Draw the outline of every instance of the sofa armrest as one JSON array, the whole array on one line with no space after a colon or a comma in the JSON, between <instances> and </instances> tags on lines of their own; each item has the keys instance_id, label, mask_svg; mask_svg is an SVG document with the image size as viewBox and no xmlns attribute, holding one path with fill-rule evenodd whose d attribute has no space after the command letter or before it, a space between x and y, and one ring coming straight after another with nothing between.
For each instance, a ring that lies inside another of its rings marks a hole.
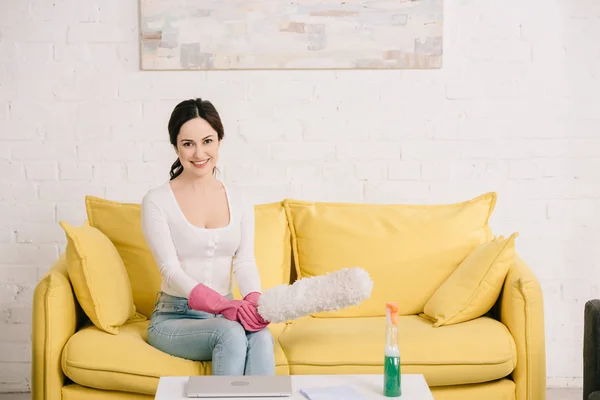
<instances>
[{"instance_id":1,"label":"sofa armrest","mask_svg":"<svg viewBox=\"0 0 600 400\"><path fill-rule=\"evenodd\" d=\"M58 400L62 398L62 388L66 379L61 367L61 357L63 349L67 341L75 332L77 328L78 318L77 304L68 275L66 258L63 254L36 286L34 293L32 323L32 368L31 387L33 400Z\"/></svg>"},{"instance_id":2,"label":"sofa armrest","mask_svg":"<svg viewBox=\"0 0 600 400\"><path fill-rule=\"evenodd\" d=\"M583 350L583 398L587 399L593 392L600 391L600 299L594 299L586 302L584 310L584 327Z\"/></svg>"},{"instance_id":3,"label":"sofa armrest","mask_svg":"<svg viewBox=\"0 0 600 400\"><path fill-rule=\"evenodd\" d=\"M532 271L520 257L516 255L514 264L508 272L500 299L500 321L507 326L513 337L517 350L517 363L512 375L514 381L516 385L516 400L544 400L546 396L546 357L543 297L540 283Z\"/></svg>"},{"instance_id":4,"label":"sofa armrest","mask_svg":"<svg viewBox=\"0 0 600 400\"><path fill-rule=\"evenodd\" d=\"M595 391L591 393L590 393L588 397L584 397L584 399L589 400L600 400L600 391ZM586 396L585 393L584 396Z\"/></svg>"}]
</instances>

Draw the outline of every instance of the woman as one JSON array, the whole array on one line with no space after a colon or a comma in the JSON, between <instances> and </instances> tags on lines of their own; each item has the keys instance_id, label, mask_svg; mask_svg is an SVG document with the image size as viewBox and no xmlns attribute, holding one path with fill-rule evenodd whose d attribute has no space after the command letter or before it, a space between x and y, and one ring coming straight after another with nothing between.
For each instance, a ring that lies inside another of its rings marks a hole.
<instances>
[{"instance_id":1,"label":"woman","mask_svg":"<svg viewBox=\"0 0 600 400\"><path fill-rule=\"evenodd\" d=\"M224 132L219 114L209 101L196 99L181 102L173 109L168 126L171 143L179 159L171 167L170 180L145 194L142 204L142 226L145 237L162 275L161 290L148 329L148 342L157 349L175 356L198 361L212 360L213 375L275 375L275 368L272 337L265 321L257 312L257 301L261 294L261 286L254 254L254 208L237 190L220 182L215 176L218 154ZM244 300L232 300L231 284L234 277Z\"/></svg>"}]
</instances>

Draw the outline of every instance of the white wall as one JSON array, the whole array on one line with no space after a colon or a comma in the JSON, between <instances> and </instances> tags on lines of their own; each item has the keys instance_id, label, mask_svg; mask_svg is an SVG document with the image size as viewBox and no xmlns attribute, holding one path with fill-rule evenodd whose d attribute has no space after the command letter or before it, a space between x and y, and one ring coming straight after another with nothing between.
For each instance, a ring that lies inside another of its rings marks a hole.
<instances>
[{"instance_id":1,"label":"white wall","mask_svg":"<svg viewBox=\"0 0 600 400\"><path fill-rule=\"evenodd\" d=\"M29 385L32 288L65 246L58 220L80 223L84 220L83 195L90 194L117 200L138 201L148 188L165 180L174 155L168 143L166 124L171 108L182 99L199 96L213 101L222 114L227 132L222 154L224 179L241 181L254 188L257 203L278 200L287 196L307 199L376 202L441 202L463 200L494 189L500 195L493 221L496 234L521 233L517 248L542 281L545 292L549 386L577 386L582 384L582 330L584 301L599 294L600 223L600 3L596 0L519 1L457 0L445 3L444 67L440 70L398 71L142 72L138 69L137 1L45 0L0 0L0 391L25 390Z\"/></svg>"}]
</instances>

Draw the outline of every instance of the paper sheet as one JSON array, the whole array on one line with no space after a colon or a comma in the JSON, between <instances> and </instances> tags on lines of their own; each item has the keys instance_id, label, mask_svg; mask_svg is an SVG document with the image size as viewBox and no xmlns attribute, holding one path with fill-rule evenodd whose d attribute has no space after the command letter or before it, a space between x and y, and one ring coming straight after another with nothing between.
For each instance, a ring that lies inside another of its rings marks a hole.
<instances>
[{"instance_id":1,"label":"paper sheet","mask_svg":"<svg viewBox=\"0 0 600 400\"><path fill-rule=\"evenodd\" d=\"M309 400L338 400L342 399L347 400L367 400L367 398L349 385L338 385L340 386L317 387L300 389L300 393Z\"/></svg>"}]
</instances>

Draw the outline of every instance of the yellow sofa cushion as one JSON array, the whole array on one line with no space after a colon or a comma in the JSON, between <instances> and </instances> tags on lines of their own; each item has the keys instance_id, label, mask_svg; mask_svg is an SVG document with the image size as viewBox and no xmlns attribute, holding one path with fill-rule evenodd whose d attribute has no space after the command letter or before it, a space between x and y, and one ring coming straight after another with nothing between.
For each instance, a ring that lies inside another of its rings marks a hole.
<instances>
[{"instance_id":1,"label":"yellow sofa cushion","mask_svg":"<svg viewBox=\"0 0 600 400\"><path fill-rule=\"evenodd\" d=\"M137 204L112 201L92 196L86 196L86 212L90 224L100 230L113 242L123 261L130 279L134 303L139 311L149 318L152 314L156 294L160 289L162 279L159 270L143 236L141 225L141 206Z\"/></svg>"},{"instance_id":2,"label":"yellow sofa cushion","mask_svg":"<svg viewBox=\"0 0 600 400\"><path fill-rule=\"evenodd\" d=\"M313 316L355 317L360 316L381 316L385 314L385 303L391 301L398 302L400 315L413 315L423 311L424 305L434 292L476 246L491 239L491 232L488 222L496 203L496 193L489 193L471 200L459 203L440 205L364 204L313 202L286 199L284 203L291 228L294 260L299 278L322 275L342 268L356 266L364 268L370 275L374 283L371 297L357 306L334 312L317 313Z\"/></svg>"},{"instance_id":3,"label":"yellow sofa cushion","mask_svg":"<svg viewBox=\"0 0 600 400\"><path fill-rule=\"evenodd\" d=\"M291 272L291 237L287 221L285 210L281 202L274 203L255 205L255 255L261 281L263 291L282 284L289 284ZM234 281L234 286L233 290L234 298L242 298L237 285Z\"/></svg>"},{"instance_id":4,"label":"yellow sofa cushion","mask_svg":"<svg viewBox=\"0 0 600 400\"><path fill-rule=\"evenodd\" d=\"M62 368L66 376L82 386L107 390L113 390L154 395L161 376L192 375L206 375L212 373L211 362L198 362L172 356L153 347L147 343L147 330L149 321L127 323L120 327L120 335L110 335L92 326L85 327L70 338L64 349L62 357ZM276 374L289 375L286 358L277 340L278 336L285 330L285 324L273 324L270 328L275 340Z\"/></svg>"},{"instance_id":5,"label":"yellow sofa cushion","mask_svg":"<svg viewBox=\"0 0 600 400\"><path fill-rule=\"evenodd\" d=\"M505 325L491 318L483 317L460 324L434 328L429 321L415 315L398 317L402 373L423 373L430 386L453 385L484 382L509 376L517 363L515 342ZM295 321L288 326L279 339L288 360L291 374L344 374L383 373L385 337L385 317L331 318L319 318L307 317Z\"/></svg>"},{"instance_id":6,"label":"yellow sofa cushion","mask_svg":"<svg viewBox=\"0 0 600 400\"><path fill-rule=\"evenodd\" d=\"M60 226L64 229L67 239L66 254L68 273L79 304L96 327L112 334L118 334L120 326L136 315L129 278L122 260L112 242L99 230L89 225L87 221L81 226L75 227L66 222L60 222Z\"/></svg>"},{"instance_id":7,"label":"yellow sofa cushion","mask_svg":"<svg viewBox=\"0 0 600 400\"><path fill-rule=\"evenodd\" d=\"M154 400L156 396L128 392L100 390L82 386L77 384L70 383L62 387L62 395L61 400L137 400Z\"/></svg>"},{"instance_id":8,"label":"yellow sofa cushion","mask_svg":"<svg viewBox=\"0 0 600 400\"><path fill-rule=\"evenodd\" d=\"M509 376L508 378L482 383L476 384L433 387L431 391L435 400L474 400L491 399L516 400L516 386L514 381Z\"/></svg>"},{"instance_id":9,"label":"yellow sofa cushion","mask_svg":"<svg viewBox=\"0 0 600 400\"><path fill-rule=\"evenodd\" d=\"M424 307L424 312L420 315L433 321L435 327L463 322L482 316L489 311L497 300L509 269L514 264L515 256L515 240L519 233L515 233L507 238L502 236L479 246L473 250L452 274L436 291Z\"/></svg>"},{"instance_id":10,"label":"yellow sofa cushion","mask_svg":"<svg viewBox=\"0 0 600 400\"><path fill-rule=\"evenodd\" d=\"M157 293L160 289L162 279L159 270L143 235L141 224L141 204L116 202L92 196L86 196L86 207L87 215L91 225L103 232L114 244L123 260L131 281L134 302L140 312L149 318L152 313ZM255 206L255 254L261 280L265 288L284 283L289 283L291 264L291 247L289 230L287 223L286 215L281 202Z\"/></svg>"}]
</instances>

